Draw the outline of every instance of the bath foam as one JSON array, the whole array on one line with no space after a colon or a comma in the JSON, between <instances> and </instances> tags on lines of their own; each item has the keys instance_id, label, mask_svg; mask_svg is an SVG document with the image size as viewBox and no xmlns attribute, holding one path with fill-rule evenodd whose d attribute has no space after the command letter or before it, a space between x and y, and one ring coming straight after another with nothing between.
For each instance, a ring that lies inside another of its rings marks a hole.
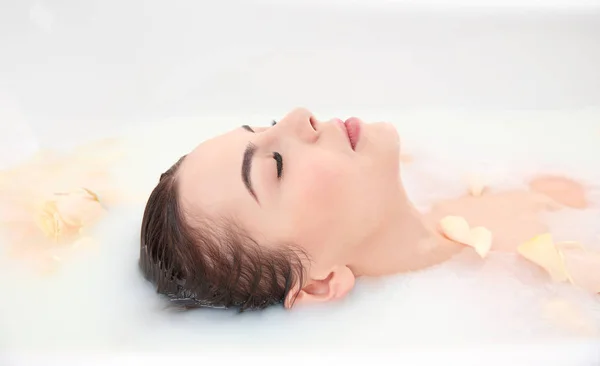
<instances>
[{"instance_id":1,"label":"bath foam","mask_svg":"<svg viewBox=\"0 0 600 366\"><path fill-rule=\"evenodd\" d=\"M175 313L164 310L164 304L141 278L137 269L139 230L144 197L156 183L160 174L199 141L244 123L267 125L272 117L227 116L218 118L205 117L182 119L124 134L130 141L126 163L117 168L116 183L137 192L136 199L115 207L96 229L98 246L82 252L51 277L37 277L4 255L7 242L0 241L0 293L9 294L0 303L0 321L4 349L33 350L77 350L196 351L216 347L238 350L265 347L276 349L331 346L359 347L447 346L547 342L558 349L563 341L597 337L600 320L600 299L569 284L548 282L547 274L518 256L505 253L489 253L484 261L474 252L465 252L448 262L425 271L379 279L361 279L349 297L340 303L287 312L277 307L261 313L239 316L231 312L213 310ZM577 240L591 247L600 248L597 237L600 208L597 193L600 182L598 163L588 157L591 152L600 157L598 136L590 133L600 117L600 111L539 113L472 114L453 112L394 113L389 111L365 112L365 119L388 119L397 124L412 162L403 166L405 184L409 194L420 208L427 208L434 200L466 194L464 174L486 173L486 186L493 190L525 188L529 178L542 173L561 173L584 183L588 189L590 206L583 210L566 210L546 215L556 240ZM317 116L335 116L317 110Z\"/></svg>"}]
</instances>

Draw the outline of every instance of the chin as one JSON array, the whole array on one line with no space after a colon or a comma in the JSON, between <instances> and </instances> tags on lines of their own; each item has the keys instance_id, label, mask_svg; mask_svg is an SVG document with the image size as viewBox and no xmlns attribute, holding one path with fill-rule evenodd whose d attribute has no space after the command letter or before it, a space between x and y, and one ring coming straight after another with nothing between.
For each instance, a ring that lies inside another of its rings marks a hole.
<instances>
[{"instance_id":1,"label":"chin","mask_svg":"<svg viewBox=\"0 0 600 366\"><path fill-rule=\"evenodd\" d=\"M382 123L382 131L380 131L382 140L381 142L385 147L386 150L390 151L393 156L398 164L401 150L400 137L398 132L395 126L390 123Z\"/></svg>"},{"instance_id":2,"label":"chin","mask_svg":"<svg viewBox=\"0 0 600 366\"><path fill-rule=\"evenodd\" d=\"M386 176L390 173L396 175L399 170L400 160L400 140L398 132L394 125L384 122L378 122L365 125L364 134L360 137L365 139L364 143L361 147L359 142L360 151L358 148L357 152L367 158L370 162L369 164L375 169L377 174L381 174L382 176Z\"/></svg>"},{"instance_id":3,"label":"chin","mask_svg":"<svg viewBox=\"0 0 600 366\"><path fill-rule=\"evenodd\" d=\"M387 122L383 123L383 124L387 130L387 132L392 140L398 145L399 145L400 141L400 137L397 129L396 126L391 123Z\"/></svg>"},{"instance_id":4,"label":"chin","mask_svg":"<svg viewBox=\"0 0 600 366\"><path fill-rule=\"evenodd\" d=\"M378 140L384 141L389 144L393 146L399 145L400 138L398 132L396 128L392 123L386 122L379 122L370 124L372 130L372 134L376 136Z\"/></svg>"}]
</instances>

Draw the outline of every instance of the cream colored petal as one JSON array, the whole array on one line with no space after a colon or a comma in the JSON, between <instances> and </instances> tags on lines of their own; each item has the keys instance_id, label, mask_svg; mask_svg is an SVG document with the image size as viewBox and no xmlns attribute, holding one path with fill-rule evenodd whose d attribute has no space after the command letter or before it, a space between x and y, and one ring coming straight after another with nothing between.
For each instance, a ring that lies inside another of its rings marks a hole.
<instances>
[{"instance_id":1,"label":"cream colored petal","mask_svg":"<svg viewBox=\"0 0 600 366\"><path fill-rule=\"evenodd\" d=\"M520 245L517 249L518 253L525 258L530 261L546 270L554 281L559 282L563 282L567 281L568 277L566 269L562 259L557 249L554 244L551 234L548 233L537 236L530 240Z\"/></svg>"},{"instance_id":2,"label":"cream colored petal","mask_svg":"<svg viewBox=\"0 0 600 366\"><path fill-rule=\"evenodd\" d=\"M45 236L53 240L57 241L62 231L64 224L59 214L56 206L56 202L52 201L45 201L39 210L35 218L36 223L40 229L41 229Z\"/></svg>"},{"instance_id":3,"label":"cream colored petal","mask_svg":"<svg viewBox=\"0 0 600 366\"><path fill-rule=\"evenodd\" d=\"M440 226L444 235L450 239L457 242L468 245L470 244L470 227L467 221L463 217L457 216L445 216L440 222Z\"/></svg>"},{"instance_id":4,"label":"cream colored petal","mask_svg":"<svg viewBox=\"0 0 600 366\"><path fill-rule=\"evenodd\" d=\"M52 199L44 201L37 211L35 218L35 222L45 235L57 242L61 239L76 234L83 226L92 224L100 218L104 214L104 210L99 201L97 196L90 190L84 188L69 192L59 192L54 194Z\"/></svg>"},{"instance_id":5,"label":"cream colored petal","mask_svg":"<svg viewBox=\"0 0 600 366\"><path fill-rule=\"evenodd\" d=\"M457 216L446 216L440 221L440 225L445 236L454 241L466 245L473 247L478 254L483 258L487 256L492 246L492 241L493 237L491 232L487 228L481 227L476 227L471 229L467 221L463 217Z\"/></svg>"},{"instance_id":6,"label":"cream colored petal","mask_svg":"<svg viewBox=\"0 0 600 366\"><path fill-rule=\"evenodd\" d=\"M470 244L481 257L484 258L486 257L491 249L492 245L493 237L491 231L484 227L475 227L470 230L471 242Z\"/></svg>"},{"instance_id":7,"label":"cream colored petal","mask_svg":"<svg viewBox=\"0 0 600 366\"><path fill-rule=\"evenodd\" d=\"M87 190L79 190L77 191L61 195L56 199L57 210L63 218L66 223L72 226L80 227L95 222L103 213L103 209L98 200L97 196Z\"/></svg>"},{"instance_id":8,"label":"cream colored petal","mask_svg":"<svg viewBox=\"0 0 600 366\"><path fill-rule=\"evenodd\" d=\"M477 197L482 195L484 191L487 187L486 179L481 175L479 174L471 174L466 177L469 193L473 196Z\"/></svg>"},{"instance_id":9,"label":"cream colored petal","mask_svg":"<svg viewBox=\"0 0 600 366\"><path fill-rule=\"evenodd\" d=\"M86 188L82 187L81 189L84 193L88 195L91 200L98 202L100 202L98 195L92 191Z\"/></svg>"}]
</instances>

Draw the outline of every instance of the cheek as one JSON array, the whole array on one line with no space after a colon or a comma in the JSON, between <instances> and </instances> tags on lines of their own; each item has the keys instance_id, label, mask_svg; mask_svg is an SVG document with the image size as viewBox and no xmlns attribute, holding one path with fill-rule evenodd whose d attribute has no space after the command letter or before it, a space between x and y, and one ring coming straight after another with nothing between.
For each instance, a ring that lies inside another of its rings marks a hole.
<instances>
[{"instance_id":1,"label":"cheek","mask_svg":"<svg viewBox=\"0 0 600 366\"><path fill-rule=\"evenodd\" d=\"M299 204L305 203L313 205L316 208L327 208L330 204L337 203L342 200L347 196L352 185L356 181L352 167L346 162L331 158L330 159L322 158L317 160L308 161L298 167L297 176L294 181L296 185L297 198L300 200Z\"/></svg>"},{"instance_id":2,"label":"cheek","mask_svg":"<svg viewBox=\"0 0 600 366\"><path fill-rule=\"evenodd\" d=\"M351 201L353 194L352 183L356 181L352 167L338 159L322 159L318 161L308 161L296 167L293 178L290 173L284 207L288 208L286 214L290 221L290 228L298 243L302 243L305 248L315 253L339 239L339 230L336 230L337 224L347 221L346 215L351 214Z\"/></svg>"}]
</instances>

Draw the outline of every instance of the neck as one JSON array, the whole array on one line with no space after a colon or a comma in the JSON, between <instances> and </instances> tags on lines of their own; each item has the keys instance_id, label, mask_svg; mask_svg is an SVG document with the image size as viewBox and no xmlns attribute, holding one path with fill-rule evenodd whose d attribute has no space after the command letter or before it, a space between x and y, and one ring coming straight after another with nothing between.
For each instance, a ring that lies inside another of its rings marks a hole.
<instances>
[{"instance_id":1,"label":"neck","mask_svg":"<svg viewBox=\"0 0 600 366\"><path fill-rule=\"evenodd\" d=\"M453 242L442 236L435 228L435 223L430 222L426 217L417 210L401 188L397 204L393 205L394 209L387 215L387 219L375 236L367 244L357 248L353 263L350 267L356 276L380 276L421 270L441 263L449 259L463 249L461 245Z\"/></svg>"}]
</instances>

